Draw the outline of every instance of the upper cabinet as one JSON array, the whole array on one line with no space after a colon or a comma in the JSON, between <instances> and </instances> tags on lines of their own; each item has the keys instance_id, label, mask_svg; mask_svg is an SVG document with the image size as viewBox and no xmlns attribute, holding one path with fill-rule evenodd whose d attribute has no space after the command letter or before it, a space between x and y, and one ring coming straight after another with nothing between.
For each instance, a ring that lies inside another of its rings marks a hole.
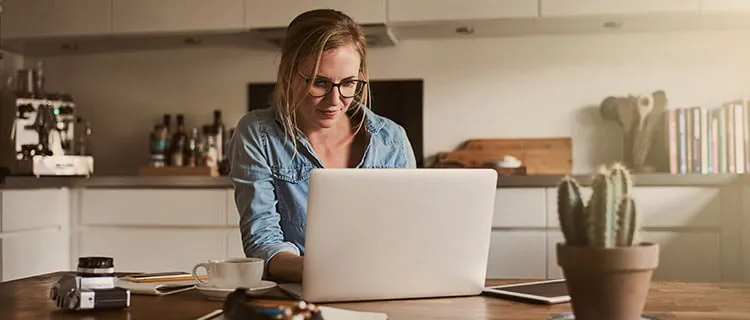
<instances>
[{"instance_id":1,"label":"upper cabinet","mask_svg":"<svg viewBox=\"0 0 750 320\"><path fill-rule=\"evenodd\" d=\"M187 9L184 0L161 0L157 1L149 0L113 0L113 17L112 28L114 33L149 32L162 32L177 31L186 26L181 24L180 17L184 14Z\"/></svg>"},{"instance_id":2,"label":"upper cabinet","mask_svg":"<svg viewBox=\"0 0 750 320\"><path fill-rule=\"evenodd\" d=\"M112 0L113 11L112 28L114 33L121 34L126 33L171 32L209 31L239 29L244 28L244 0Z\"/></svg>"},{"instance_id":3,"label":"upper cabinet","mask_svg":"<svg viewBox=\"0 0 750 320\"><path fill-rule=\"evenodd\" d=\"M2 3L2 17L0 21L2 29L2 37L7 39L10 38L17 38L40 37L47 35L51 32L51 24L49 19L52 15L52 0L24 0L22 1L6 1Z\"/></svg>"},{"instance_id":4,"label":"upper cabinet","mask_svg":"<svg viewBox=\"0 0 750 320\"><path fill-rule=\"evenodd\" d=\"M21 1L6 1L2 3L3 8L1 21L2 29L2 36L7 39L48 37L101 35L109 33L111 26L111 15L112 9L110 1L102 0L25 0Z\"/></svg>"},{"instance_id":5,"label":"upper cabinet","mask_svg":"<svg viewBox=\"0 0 750 320\"><path fill-rule=\"evenodd\" d=\"M539 8L537 0L445 0L441 1L427 0L390 0L388 7L388 22L414 22L460 20L511 18L537 18Z\"/></svg>"},{"instance_id":6,"label":"upper cabinet","mask_svg":"<svg viewBox=\"0 0 750 320\"><path fill-rule=\"evenodd\" d=\"M541 10L541 17L597 15L647 14L662 13L700 13L701 0L540 0ZM712 0L703 0L706 1L714 1Z\"/></svg>"},{"instance_id":7,"label":"upper cabinet","mask_svg":"<svg viewBox=\"0 0 750 320\"><path fill-rule=\"evenodd\" d=\"M52 32L56 35L68 36L79 35L102 35L111 32L112 12L112 2L100 0L53 0L54 15L52 16L53 26Z\"/></svg>"},{"instance_id":8,"label":"upper cabinet","mask_svg":"<svg viewBox=\"0 0 750 320\"><path fill-rule=\"evenodd\" d=\"M245 13L246 27L251 28L262 28L285 27L299 14L312 9L325 8L335 9L344 12L353 18L357 23L364 24L381 24L386 22L386 0L276 0L272 1L250 0L246 0L245 5ZM392 6L394 1L390 1Z\"/></svg>"},{"instance_id":9,"label":"upper cabinet","mask_svg":"<svg viewBox=\"0 0 750 320\"><path fill-rule=\"evenodd\" d=\"M702 13L747 13L750 9L750 1L746 0L702 0L701 9Z\"/></svg>"},{"instance_id":10,"label":"upper cabinet","mask_svg":"<svg viewBox=\"0 0 750 320\"><path fill-rule=\"evenodd\" d=\"M239 30L245 28L245 18L244 16L245 0L184 0L187 9L184 16L187 22L187 31L199 31L203 30L207 31L222 30Z\"/></svg>"}]
</instances>

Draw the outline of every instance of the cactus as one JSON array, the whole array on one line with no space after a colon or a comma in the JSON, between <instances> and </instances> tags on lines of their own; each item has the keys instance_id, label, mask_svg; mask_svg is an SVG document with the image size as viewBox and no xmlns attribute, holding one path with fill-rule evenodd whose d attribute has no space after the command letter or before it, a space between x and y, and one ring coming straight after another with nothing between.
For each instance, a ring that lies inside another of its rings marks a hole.
<instances>
[{"instance_id":1,"label":"cactus","mask_svg":"<svg viewBox=\"0 0 750 320\"><path fill-rule=\"evenodd\" d=\"M608 248L637 245L638 217L635 202L631 195L632 185L630 174L626 168L617 162L609 169L603 166L599 168L593 177L591 187L593 192L585 207L580 191L580 185L571 177L567 176L562 179L558 186L558 214L561 228L567 245L576 246L592 246Z\"/></svg>"},{"instance_id":2,"label":"cactus","mask_svg":"<svg viewBox=\"0 0 750 320\"><path fill-rule=\"evenodd\" d=\"M570 245L586 245L586 239L581 230L575 229L583 225L584 215L584 207L580 192L580 188L576 181L566 176L558 187L558 202L560 225L566 227L562 229L565 237Z\"/></svg>"}]
</instances>

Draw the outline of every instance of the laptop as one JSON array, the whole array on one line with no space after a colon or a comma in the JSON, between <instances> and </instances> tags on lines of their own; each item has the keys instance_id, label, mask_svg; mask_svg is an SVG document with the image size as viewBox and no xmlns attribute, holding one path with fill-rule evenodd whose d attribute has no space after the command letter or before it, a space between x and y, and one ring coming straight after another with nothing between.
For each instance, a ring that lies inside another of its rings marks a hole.
<instances>
[{"instance_id":1,"label":"laptop","mask_svg":"<svg viewBox=\"0 0 750 320\"><path fill-rule=\"evenodd\" d=\"M295 298L315 303L462 296L481 294L485 284L498 175L493 169L314 169L310 175L303 276L302 284L283 283L278 286Z\"/></svg>"}]
</instances>

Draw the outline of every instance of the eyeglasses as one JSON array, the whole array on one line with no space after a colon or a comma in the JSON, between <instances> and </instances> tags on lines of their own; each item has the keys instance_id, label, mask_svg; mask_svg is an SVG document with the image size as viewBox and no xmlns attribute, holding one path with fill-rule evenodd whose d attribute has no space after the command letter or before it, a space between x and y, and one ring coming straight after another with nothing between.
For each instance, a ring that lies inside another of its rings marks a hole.
<instances>
[{"instance_id":1,"label":"eyeglasses","mask_svg":"<svg viewBox=\"0 0 750 320\"><path fill-rule=\"evenodd\" d=\"M316 306L305 301L299 301L295 304L290 306L266 307L254 306L247 302L251 300L246 288L236 288L233 292L228 295L225 300L222 309L223 317L230 320L261 320L290 319L323 320L322 314Z\"/></svg>"},{"instance_id":2,"label":"eyeglasses","mask_svg":"<svg viewBox=\"0 0 750 320\"><path fill-rule=\"evenodd\" d=\"M359 94L367 83L367 81L355 79L345 80L338 83L335 83L327 79L316 77L313 82L309 94L314 97L323 97L329 94L334 87L337 87L340 95L346 98L353 98ZM299 75L309 83L312 80L299 73Z\"/></svg>"}]
</instances>

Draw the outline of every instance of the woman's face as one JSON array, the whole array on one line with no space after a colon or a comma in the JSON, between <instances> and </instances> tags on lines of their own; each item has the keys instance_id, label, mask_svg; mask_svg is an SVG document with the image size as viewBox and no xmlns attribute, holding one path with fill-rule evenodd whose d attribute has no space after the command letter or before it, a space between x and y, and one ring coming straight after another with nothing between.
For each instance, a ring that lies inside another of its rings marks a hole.
<instances>
[{"instance_id":1,"label":"woman's face","mask_svg":"<svg viewBox=\"0 0 750 320\"><path fill-rule=\"evenodd\" d=\"M356 80L359 80L360 56L354 46L343 46L323 52L320 60L317 74L312 76L313 65L300 71L302 78L312 82L312 89L306 94L299 111L302 122L302 127L304 131L332 128L342 119L346 116L346 111L352 102L353 96L361 87Z\"/></svg>"}]
</instances>

